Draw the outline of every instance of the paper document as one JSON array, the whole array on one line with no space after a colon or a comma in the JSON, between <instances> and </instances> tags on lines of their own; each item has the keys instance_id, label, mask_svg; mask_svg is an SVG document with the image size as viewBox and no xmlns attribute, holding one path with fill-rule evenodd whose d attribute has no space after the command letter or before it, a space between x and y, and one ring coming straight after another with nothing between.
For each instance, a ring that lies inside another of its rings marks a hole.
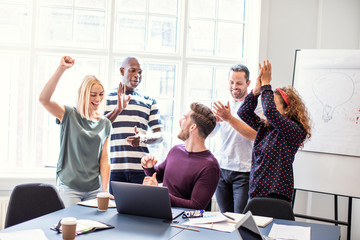
<instances>
[{"instance_id":1,"label":"paper document","mask_svg":"<svg viewBox=\"0 0 360 240\"><path fill-rule=\"evenodd\" d=\"M260 227L265 227L274 220L270 217L258 216L254 216L253 214L253 217L257 226ZM244 214L234 213L230 212L226 212L225 214L231 217L235 218L235 221L238 222L246 215Z\"/></svg>"},{"instance_id":2,"label":"paper document","mask_svg":"<svg viewBox=\"0 0 360 240\"><path fill-rule=\"evenodd\" d=\"M92 228L104 229L108 228L108 226L101 222L90 220L83 219L79 219L78 221L77 219L77 224L76 229L77 233L79 231L87 230L85 229Z\"/></svg>"},{"instance_id":3,"label":"paper document","mask_svg":"<svg viewBox=\"0 0 360 240\"><path fill-rule=\"evenodd\" d=\"M34 229L30 230L25 230L9 232L0 233L0 240L17 240L21 239L34 240L48 240L43 231L44 230L38 229Z\"/></svg>"},{"instance_id":4,"label":"paper document","mask_svg":"<svg viewBox=\"0 0 360 240\"><path fill-rule=\"evenodd\" d=\"M182 225L191 226L205 228L219 231L230 232L234 231L236 223L240 221L245 215L246 214L242 214L227 212L225 213L225 217L223 214L219 212L205 212L203 216L204 217L188 219L190 220ZM254 216L255 221L258 226L263 227L272 222L274 218L258 216ZM228 216L234 219L236 220L231 220L228 218L226 216Z\"/></svg>"},{"instance_id":5,"label":"paper document","mask_svg":"<svg viewBox=\"0 0 360 240\"><path fill-rule=\"evenodd\" d=\"M288 240L286 239L297 240L310 240L311 236L311 227L293 226L276 224L274 223L270 231L269 236L269 237L277 239L281 239Z\"/></svg>"},{"instance_id":6,"label":"paper document","mask_svg":"<svg viewBox=\"0 0 360 240\"><path fill-rule=\"evenodd\" d=\"M97 199L95 198L96 199L86 200L88 201L79 202L76 204L80 205L92 207L97 207ZM116 205L114 200L109 200L109 206L107 207L112 208L116 208Z\"/></svg>"}]
</instances>

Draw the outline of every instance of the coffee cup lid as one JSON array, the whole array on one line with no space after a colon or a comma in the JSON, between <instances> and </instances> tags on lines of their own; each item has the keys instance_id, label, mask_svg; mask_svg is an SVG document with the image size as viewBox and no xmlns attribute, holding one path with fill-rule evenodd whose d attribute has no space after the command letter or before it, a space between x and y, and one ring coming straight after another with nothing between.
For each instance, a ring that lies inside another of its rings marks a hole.
<instances>
[{"instance_id":1,"label":"coffee cup lid","mask_svg":"<svg viewBox=\"0 0 360 240\"><path fill-rule=\"evenodd\" d=\"M107 192L101 192L97 194L97 197L102 198L106 198L110 197L110 194Z\"/></svg>"},{"instance_id":2,"label":"coffee cup lid","mask_svg":"<svg viewBox=\"0 0 360 240\"><path fill-rule=\"evenodd\" d=\"M61 224L64 225L71 225L76 224L76 218L72 217L64 217L63 219L62 217Z\"/></svg>"}]
</instances>

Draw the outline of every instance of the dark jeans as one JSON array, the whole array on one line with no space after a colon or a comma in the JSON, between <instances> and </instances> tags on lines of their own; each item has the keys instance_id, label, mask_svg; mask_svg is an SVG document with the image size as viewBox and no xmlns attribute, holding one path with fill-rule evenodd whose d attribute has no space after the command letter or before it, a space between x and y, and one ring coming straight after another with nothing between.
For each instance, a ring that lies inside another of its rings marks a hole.
<instances>
[{"instance_id":1,"label":"dark jeans","mask_svg":"<svg viewBox=\"0 0 360 240\"><path fill-rule=\"evenodd\" d=\"M111 181L115 181L133 183L142 184L145 177L145 173L140 171L138 172L111 172L110 177L110 186L109 191L112 195L113 194L111 186Z\"/></svg>"},{"instance_id":2,"label":"dark jeans","mask_svg":"<svg viewBox=\"0 0 360 240\"><path fill-rule=\"evenodd\" d=\"M239 172L221 169L221 175L216 192L216 198L221 212L229 212L242 213L246 205L248 200L249 184L249 178L250 172Z\"/></svg>"}]
</instances>

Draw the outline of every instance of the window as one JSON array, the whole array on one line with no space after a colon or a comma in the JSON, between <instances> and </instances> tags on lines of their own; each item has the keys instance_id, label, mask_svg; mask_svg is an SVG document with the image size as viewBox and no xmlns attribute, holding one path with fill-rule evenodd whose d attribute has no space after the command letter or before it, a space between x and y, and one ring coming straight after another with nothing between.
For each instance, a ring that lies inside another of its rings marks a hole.
<instances>
[{"instance_id":1,"label":"window","mask_svg":"<svg viewBox=\"0 0 360 240\"><path fill-rule=\"evenodd\" d=\"M55 167L58 158L59 144L59 127L52 116L38 102L39 92L58 66L61 56L69 55L77 59L74 67L66 71L59 83L53 98L64 104L74 105L77 90L83 77L88 74L93 74L103 81L108 92L117 86L120 79L119 69L122 61L126 56L136 55L142 63L143 71L143 80L139 86L140 91L156 99L160 108L161 118L164 124L164 142L151 146L150 151L162 161L172 145L182 142L176 138L179 128L178 122L193 101L198 101L210 106L214 100L226 101L229 97L226 81L229 67L238 63L245 63L251 69L257 69L258 56L260 1L236 0L116 0L109 1L97 0L11 0L2 0L0 4L0 30L2 34L0 41L0 68L2 78L5 112L5 117L0 119L0 124L5 127L5 133L0 136L0 145L2 170L42 168L48 166ZM209 139L206 144L213 149L213 140Z\"/></svg>"},{"instance_id":2,"label":"window","mask_svg":"<svg viewBox=\"0 0 360 240\"><path fill-rule=\"evenodd\" d=\"M37 9L38 13L38 19L35 19L38 31L36 45L40 47L53 47L57 46L62 47L75 47L97 49L105 49L107 18L108 12L106 8L108 1L95 0L89 1L80 0L72 1L41 0Z\"/></svg>"},{"instance_id":3,"label":"window","mask_svg":"<svg viewBox=\"0 0 360 240\"><path fill-rule=\"evenodd\" d=\"M5 115L0 119L0 123L5 129L5 134L0 135L1 142L0 146L1 158L1 162L5 164L2 165L12 167L22 165L25 154L28 150L27 143L27 138L28 132L25 130L29 128L26 118L28 114L28 110L26 107L28 96L28 92L25 90L29 88L28 82L29 78L28 73L29 64L27 55L25 54L0 53L0 62L2 77L5 81L2 80L2 89L4 96L3 100L4 102L4 108Z\"/></svg>"},{"instance_id":4,"label":"window","mask_svg":"<svg viewBox=\"0 0 360 240\"><path fill-rule=\"evenodd\" d=\"M5 44L9 46L15 46L20 47L29 45L31 25L31 6L30 1L22 0L16 1L0 1L0 31L2 32L2 36L0 40L0 44Z\"/></svg>"},{"instance_id":5,"label":"window","mask_svg":"<svg viewBox=\"0 0 360 240\"><path fill-rule=\"evenodd\" d=\"M188 54L195 56L208 56L238 58L243 58L244 36L245 12L245 0L200 0L198 1L189 1L189 43Z\"/></svg>"},{"instance_id":6,"label":"window","mask_svg":"<svg viewBox=\"0 0 360 240\"><path fill-rule=\"evenodd\" d=\"M178 34L179 4L179 0L137 0L135 1L121 0L116 2L116 10L115 37L114 48L116 52L126 51L153 52L157 54L162 53L177 53L178 42L177 38Z\"/></svg>"}]
</instances>

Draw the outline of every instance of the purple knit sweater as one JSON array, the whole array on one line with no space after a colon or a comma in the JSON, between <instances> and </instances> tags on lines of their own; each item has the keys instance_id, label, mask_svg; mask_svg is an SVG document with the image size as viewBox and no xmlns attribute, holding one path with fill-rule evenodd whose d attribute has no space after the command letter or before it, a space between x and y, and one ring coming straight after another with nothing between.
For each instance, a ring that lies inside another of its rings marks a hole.
<instances>
[{"instance_id":1,"label":"purple knit sweater","mask_svg":"<svg viewBox=\"0 0 360 240\"><path fill-rule=\"evenodd\" d=\"M151 176L156 170L158 182L163 182L163 185L169 189L170 200L173 207L180 207L194 209L205 209L209 203L216 189L220 175L220 168L218 162L209 150L207 150L200 152L189 152L186 150L184 145L177 145L170 150L165 161L154 168L144 169L146 175Z\"/></svg>"}]
</instances>

